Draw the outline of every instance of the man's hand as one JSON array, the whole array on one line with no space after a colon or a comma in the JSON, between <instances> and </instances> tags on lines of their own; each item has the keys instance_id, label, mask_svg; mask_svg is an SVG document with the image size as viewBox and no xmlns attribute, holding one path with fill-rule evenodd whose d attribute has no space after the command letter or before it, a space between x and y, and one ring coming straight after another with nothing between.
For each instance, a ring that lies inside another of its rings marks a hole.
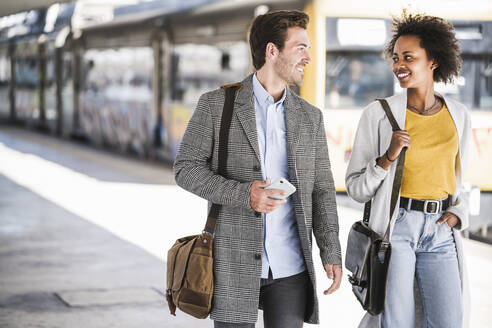
<instances>
[{"instance_id":1,"label":"man's hand","mask_svg":"<svg viewBox=\"0 0 492 328\"><path fill-rule=\"evenodd\" d=\"M271 196L275 196L286 195L282 190L274 190L276 189L267 190L263 189L269 185L270 185L270 178L265 181L254 181L251 186L250 193L250 202L252 209L258 212L265 213L269 213L285 203L287 201L284 199L280 200L269 198L267 197Z\"/></svg>"},{"instance_id":2,"label":"man's hand","mask_svg":"<svg viewBox=\"0 0 492 328\"><path fill-rule=\"evenodd\" d=\"M442 216L442 217L435 223L439 225L445 222L447 223L449 227L453 228L459 221L458 217L452 213L448 212L445 212Z\"/></svg>"},{"instance_id":3,"label":"man's hand","mask_svg":"<svg viewBox=\"0 0 492 328\"><path fill-rule=\"evenodd\" d=\"M326 264L325 267L324 266L328 278L333 281L332 285L328 289L324 291L324 295L328 295L333 293L334 292L339 289L341 283L342 275L342 269L337 265L330 264Z\"/></svg>"}]
</instances>

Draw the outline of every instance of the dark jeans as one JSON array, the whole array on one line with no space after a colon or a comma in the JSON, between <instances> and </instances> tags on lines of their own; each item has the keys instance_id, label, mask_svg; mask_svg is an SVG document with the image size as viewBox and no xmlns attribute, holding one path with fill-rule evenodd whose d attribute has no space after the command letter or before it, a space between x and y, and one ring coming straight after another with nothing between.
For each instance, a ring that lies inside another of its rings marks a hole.
<instances>
[{"instance_id":1,"label":"dark jeans","mask_svg":"<svg viewBox=\"0 0 492 328\"><path fill-rule=\"evenodd\" d=\"M270 272L268 279L261 279L260 299L263 309L264 328L302 328L305 315L309 283L309 277L306 271L293 276L277 279L273 279ZM254 328L254 323L227 323L214 321L214 328Z\"/></svg>"}]
</instances>

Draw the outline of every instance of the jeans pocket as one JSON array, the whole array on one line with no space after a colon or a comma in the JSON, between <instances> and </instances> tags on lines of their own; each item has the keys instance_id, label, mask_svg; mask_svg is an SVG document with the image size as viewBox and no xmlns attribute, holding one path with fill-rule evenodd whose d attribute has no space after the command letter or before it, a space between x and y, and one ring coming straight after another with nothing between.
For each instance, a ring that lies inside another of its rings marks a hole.
<instances>
[{"instance_id":1,"label":"jeans pocket","mask_svg":"<svg viewBox=\"0 0 492 328\"><path fill-rule=\"evenodd\" d=\"M452 231L454 227L448 226L450 225L446 222L445 221L445 225L448 229Z\"/></svg>"},{"instance_id":2,"label":"jeans pocket","mask_svg":"<svg viewBox=\"0 0 492 328\"><path fill-rule=\"evenodd\" d=\"M395 223L399 223L402 222L405 218L407 213L406 209L402 208L399 208L399 211L396 218Z\"/></svg>"}]
</instances>

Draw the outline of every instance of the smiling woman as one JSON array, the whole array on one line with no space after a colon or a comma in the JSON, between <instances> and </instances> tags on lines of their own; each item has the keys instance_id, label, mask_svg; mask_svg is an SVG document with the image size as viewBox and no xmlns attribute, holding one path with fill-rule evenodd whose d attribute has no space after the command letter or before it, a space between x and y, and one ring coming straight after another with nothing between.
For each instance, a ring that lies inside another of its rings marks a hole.
<instances>
[{"instance_id":1,"label":"smiling woman","mask_svg":"<svg viewBox=\"0 0 492 328\"><path fill-rule=\"evenodd\" d=\"M396 28L395 33L384 51L388 57L392 58L394 63L398 62L397 57L395 62L397 42L412 42L413 50L417 51L421 50L427 54L425 58L433 61L433 78L435 82L442 82L449 83L453 82L453 78L458 76L461 69L462 61L460 57L460 49L458 41L455 36L453 25L438 17L433 17L421 15L409 15L404 17L400 20L396 19L394 22Z\"/></svg>"},{"instance_id":2,"label":"smiling woman","mask_svg":"<svg viewBox=\"0 0 492 328\"><path fill-rule=\"evenodd\" d=\"M392 71L396 76L402 88L409 88L408 97L408 107L420 114L431 114L441 109L437 105L441 103L438 98L432 94L430 98L430 107L427 107L427 103L422 109L417 108L417 105L410 104L418 99L413 90L424 87L428 90L433 91L434 75L439 66L436 59L430 59L425 49L421 47L422 40L417 36L413 35L403 35L396 40L393 50L392 58L393 62ZM418 106L423 107L420 103Z\"/></svg>"},{"instance_id":3,"label":"smiling woman","mask_svg":"<svg viewBox=\"0 0 492 328\"><path fill-rule=\"evenodd\" d=\"M362 202L373 201L369 226L382 236L389 223L391 228L391 260L389 264L384 311L379 319L366 315L364 327L394 327L411 328L422 323L432 326L460 328L468 325L467 294L463 265L463 255L459 230L466 229L468 225L468 201L464 193L462 180L471 130L470 115L465 105L434 92L434 82L450 83L457 77L461 68L460 51L453 27L450 23L439 17L417 14L410 14L404 11L402 17L393 21L394 33L386 49L386 55L393 60L392 70L404 92L386 99L397 122L404 130L392 131L391 126L379 102L375 102L366 107L360 120L346 177L347 192L353 198ZM398 205L401 209L388 219L388 199L393 187L397 159L404 162ZM422 317L417 313L415 299L422 300L423 312Z\"/></svg>"}]
</instances>

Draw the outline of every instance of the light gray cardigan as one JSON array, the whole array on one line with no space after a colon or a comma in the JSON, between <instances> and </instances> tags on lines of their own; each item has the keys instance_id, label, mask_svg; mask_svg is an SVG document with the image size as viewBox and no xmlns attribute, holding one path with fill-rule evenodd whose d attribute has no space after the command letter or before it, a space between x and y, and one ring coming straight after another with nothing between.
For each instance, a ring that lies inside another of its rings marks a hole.
<instances>
[{"instance_id":1,"label":"light gray cardigan","mask_svg":"<svg viewBox=\"0 0 492 328\"><path fill-rule=\"evenodd\" d=\"M387 171L376 164L376 159L384 154L390 144L392 133L392 128L381 105L378 101L374 101L365 108L360 119L354 142L353 150L347 171L345 180L349 196L355 200L364 203L372 198L372 204L369 227L383 236L388 223L390 198L396 167L396 160ZM452 203L448 210L460 219L460 223L453 229L457 249L462 285L464 320L463 327L468 327L469 321L469 291L464 263L461 235L459 231L468 228L468 201L467 196L463 189L463 182L464 168L471 131L471 121L469 112L464 105L452 99L444 98L457 130L459 138L459 150L456 160L456 191L452 196ZM400 94L386 98L398 124L403 130L405 123L407 97L406 90ZM380 315L374 316L366 313L358 328L371 328L380 327ZM398 212L395 209L391 226L391 232ZM422 315L420 306L416 306L416 311L418 318ZM417 288L416 290L416 302L420 302ZM417 318L417 327L421 321Z\"/></svg>"}]
</instances>

